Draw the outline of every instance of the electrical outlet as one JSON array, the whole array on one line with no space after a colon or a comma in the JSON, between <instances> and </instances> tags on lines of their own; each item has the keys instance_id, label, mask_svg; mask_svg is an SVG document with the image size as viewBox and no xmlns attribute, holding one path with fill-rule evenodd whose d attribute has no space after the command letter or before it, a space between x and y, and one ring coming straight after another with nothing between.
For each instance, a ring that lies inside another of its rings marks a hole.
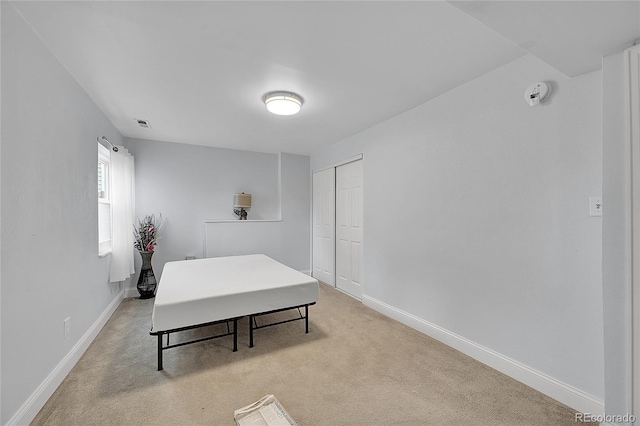
<instances>
[{"instance_id":1,"label":"electrical outlet","mask_svg":"<svg viewBox=\"0 0 640 426\"><path fill-rule=\"evenodd\" d=\"M64 327L63 338L66 339L69 337L70 333L70 317L69 317L64 320Z\"/></svg>"},{"instance_id":2,"label":"electrical outlet","mask_svg":"<svg viewBox=\"0 0 640 426\"><path fill-rule=\"evenodd\" d=\"M602 202L602 197L596 196L589 198L590 216L594 217L601 216L602 216L603 203Z\"/></svg>"}]
</instances>

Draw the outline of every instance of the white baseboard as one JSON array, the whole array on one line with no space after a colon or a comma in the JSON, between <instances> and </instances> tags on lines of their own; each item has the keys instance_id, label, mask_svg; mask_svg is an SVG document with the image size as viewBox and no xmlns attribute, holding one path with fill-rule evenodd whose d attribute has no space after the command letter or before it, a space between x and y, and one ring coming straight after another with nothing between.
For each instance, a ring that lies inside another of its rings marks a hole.
<instances>
[{"instance_id":1,"label":"white baseboard","mask_svg":"<svg viewBox=\"0 0 640 426\"><path fill-rule=\"evenodd\" d=\"M6 426L21 425L29 424L33 420L40 410L69 373L101 330L120 304L124 298L124 290L121 290L94 323L74 346L19 409L6 424Z\"/></svg>"},{"instance_id":2,"label":"white baseboard","mask_svg":"<svg viewBox=\"0 0 640 426\"><path fill-rule=\"evenodd\" d=\"M582 391L494 351L447 330L371 297L365 295L362 300L365 305L381 313L444 343L481 362L513 378L568 406L581 413L590 413L597 415L604 413L604 402Z\"/></svg>"}]
</instances>

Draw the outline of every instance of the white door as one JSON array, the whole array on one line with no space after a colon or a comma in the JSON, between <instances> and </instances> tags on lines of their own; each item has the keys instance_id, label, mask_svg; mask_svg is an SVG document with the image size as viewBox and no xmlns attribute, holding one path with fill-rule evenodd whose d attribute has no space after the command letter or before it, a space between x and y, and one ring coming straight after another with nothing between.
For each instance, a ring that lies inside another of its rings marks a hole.
<instances>
[{"instance_id":1,"label":"white door","mask_svg":"<svg viewBox=\"0 0 640 426\"><path fill-rule=\"evenodd\" d=\"M335 286L335 169L331 168L313 174L313 195L312 199L313 207L312 219L313 223L313 233L312 260L313 264L312 273L313 277L331 286Z\"/></svg>"},{"instance_id":2,"label":"white door","mask_svg":"<svg viewBox=\"0 0 640 426\"><path fill-rule=\"evenodd\" d=\"M359 299L362 297L362 291L363 273L362 269L363 249L362 239L363 235L363 187L362 160L353 162L336 167L336 287Z\"/></svg>"}]
</instances>

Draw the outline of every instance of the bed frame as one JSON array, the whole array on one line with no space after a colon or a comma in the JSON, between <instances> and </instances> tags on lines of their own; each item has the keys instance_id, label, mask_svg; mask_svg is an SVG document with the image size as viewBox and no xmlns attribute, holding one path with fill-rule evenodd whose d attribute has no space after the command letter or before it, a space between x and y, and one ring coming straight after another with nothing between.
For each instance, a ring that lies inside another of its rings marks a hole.
<instances>
[{"instance_id":1,"label":"bed frame","mask_svg":"<svg viewBox=\"0 0 640 426\"><path fill-rule=\"evenodd\" d=\"M308 311L308 307L315 304L315 302L307 304L288 308L279 309L250 315L249 316L249 328L250 332L249 336L249 346L250 348L254 347L254 330L256 330L285 323L302 320L305 320L305 334L309 334ZM281 321L267 324L258 325L255 319L261 316L290 310L297 309L299 317ZM300 310L303 306L305 310L304 316Z\"/></svg>"},{"instance_id":2,"label":"bed frame","mask_svg":"<svg viewBox=\"0 0 640 426\"><path fill-rule=\"evenodd\" d=\"M157 370L159 371L163 370L163 351L169 349L223 337L233 335L233 352L237 352L237 323L239 318L234 318L229 320L223 320L169 330L154 332L150 330L150 335L157 336L157 344L158 352L157 356L158 364ZM207 337L171 345L170 342L170 334L183 331L191 330L217 324L221 324L226 323L228 332ZM230 331L229 322L233 322L233 331ZM166 334L166 345L163 343L163 338Z\"/></svg>"},{"instance_id":3,"label":"bed frame","mask_svg":"<svg viewBox=\"0 0 640 426\"><path fill-rule=\"evenodd\" d=\"M163 351L169 349L228 336L233 336L233 352L237 352L237 325L240 318L236 317L231 319L223 320L163 331L150 331L150 335L157 336L157 351L158 371L163 370ZM296 321L305 320L305 334L309 334L309 318L308 307L316 304L313 302L308 304L249 315L249 347L254 348L254 331L260 329L291 322ZM227 332L193 340L174 344L170 344L170 334L224 323L227 325ZM298 311L299 317L272 323L258 325L256 321L256 317L292 310L294 309ZM304 316L299 309L304 308ZM229 322L233 323L233 328L229 327ZM163 338L166 334L166 346Z\"/></svg>"},{"instance_id":4,"label":"bed frame","mask_svg":"<svg viewBox=\"0 0 640 426\"><path fill-rule=\"evenodd\" d=\"M247 255L172 262L166 262L155 300L150 335L157 337L158 372L163 369L163 352L169 349L233 335L233 352L237 352L238 320L248 316L249 326L249 347L254 347L254 331L264 328L295 321L305 320L305 333L309 334L309 306L315 305L318 295L318 282L313 278L287 267L264 255ZM170 344L170 334L201 328L217 324L226 324L226 332L192 340ZM257 318L267 315L297 309L298 316L287 320L258 324ZM186 312L186 317L175 316ZM263 311L259 308L276 308ZM286 301L294 305L287 306Z\"/></svg>"}]
</instances>

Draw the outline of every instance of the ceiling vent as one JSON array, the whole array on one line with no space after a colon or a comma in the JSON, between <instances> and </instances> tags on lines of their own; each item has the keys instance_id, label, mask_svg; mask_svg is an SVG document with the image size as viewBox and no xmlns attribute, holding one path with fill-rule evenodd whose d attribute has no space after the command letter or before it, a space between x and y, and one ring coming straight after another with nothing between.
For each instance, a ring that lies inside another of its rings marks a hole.
<instances>
[{"instance_id":1,"label":"ceiling vent","mask_svg":"<svg viewBox=\"0 0 640 426\"><path fill-rule=\"evenodd\" d=\"M143 128L151 129L151 126L148 120L137 119L133 119L138 123L138 125Z\"/></svg>"}]
</instances>

